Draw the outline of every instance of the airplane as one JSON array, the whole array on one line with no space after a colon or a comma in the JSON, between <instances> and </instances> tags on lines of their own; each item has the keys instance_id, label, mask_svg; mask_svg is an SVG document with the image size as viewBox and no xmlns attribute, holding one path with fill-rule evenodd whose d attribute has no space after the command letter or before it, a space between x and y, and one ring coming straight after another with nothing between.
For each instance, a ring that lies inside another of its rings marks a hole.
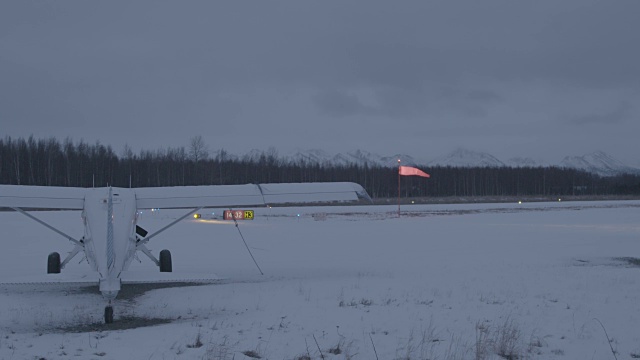
<instances>
[{"instance_id":1,"label":"airplane","mask_svg":"<svg viewBox=\"0 0 640 360\"><path fill-rule=\"evenodd\" d=\"M0 208L10 208L32 219L69 240L74 247L62 262L59 252L50 253L47 260L47 274L58 274L78 253L83 252L91 269L97 272L99 291L107 302L104 313L104 322L109 325L114 320L112 303L121 289L122 277L139 251L154 262L161 272L173 272L170 250L161 250L157 259L146 246L150 240L182 220L204 208L232 208L242 206L268 206L272 204L290 204L356 201L360 199L372 200L360 184L345 182L330 183L287 183L166 187L144 188L121 188L113 187L89 188L10 185L0 185ZM80 238L75 238L34 216L29 210L81 210L85 234ZM148 209L189 209L184 215L151 234L136 224L140 213Z\"/></svg>"}]
</instances>

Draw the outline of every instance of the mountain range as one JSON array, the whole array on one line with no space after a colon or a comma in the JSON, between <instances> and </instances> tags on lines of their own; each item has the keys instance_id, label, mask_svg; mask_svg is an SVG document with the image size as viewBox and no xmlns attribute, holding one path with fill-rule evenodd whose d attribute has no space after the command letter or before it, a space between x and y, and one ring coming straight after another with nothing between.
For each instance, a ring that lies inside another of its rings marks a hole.
<instances>
[{"instance_id":1,"label":"mountain range","mask_svg":"<svg viewBox=\"0 0 640 360\"><path fill-rule=\"evenodd\" d=\"M398 166L398 158L404 165L415 166L488 167L501 167L505 166L520 167L555 166L582 170L604 176L613 176L625 173L640 174L640 169L623 163L619 160L602 151L598 151L579 156L566 156L558 164L546 164L540 163L530 158L514 157L503 161L488 153L459 148L443 156L427 161L419 159L407 154L382 155L362 150L356 150L351 152L332 154L325 151L316 149L310 150L300 150L280 158L284 161L294 163L348 165L353 164L375 166L384 166L393 167Z\"/></svg>"}]
</instances>

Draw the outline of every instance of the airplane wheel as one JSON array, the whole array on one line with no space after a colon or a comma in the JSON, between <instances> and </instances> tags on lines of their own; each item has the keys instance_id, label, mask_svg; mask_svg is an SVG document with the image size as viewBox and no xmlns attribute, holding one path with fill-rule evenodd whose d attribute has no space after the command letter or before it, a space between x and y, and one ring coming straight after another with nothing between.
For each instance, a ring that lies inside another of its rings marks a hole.
<instances>
[{"instance_id":1,"label":"airplane wheel","mask_svg":"<svg viewBox=\"0 0 640 360\"><path fill-rule=\"evenodd\" d=\"M172 264L171 255L170 251L165 249L160 252L160 256L159 260L160 264L160 272L172 272Z\"/></svg>"},{"instance_id":2,"label":"airplane wheel","mask_svg":"<svg viewBox=\"0 0 640 360\"><path fill-rule=\"evenodd\" d=\"M49 254L48 258L47 269L47 273L50 274L54 273L56 274L61 272L61 265L60 254L56 252L54 252Z\"/></svg>"},{"instance_id":3,"label":"airplane wheel","mask_svg":"<svg viewBox=\"0 0 640 360\"><path fill-rule=\"evenodd\" d=\"M111 306L106 306L104 312L104 318L105 324L109 324L113 323L113 307Z\"/></svg>"}]
</instances>

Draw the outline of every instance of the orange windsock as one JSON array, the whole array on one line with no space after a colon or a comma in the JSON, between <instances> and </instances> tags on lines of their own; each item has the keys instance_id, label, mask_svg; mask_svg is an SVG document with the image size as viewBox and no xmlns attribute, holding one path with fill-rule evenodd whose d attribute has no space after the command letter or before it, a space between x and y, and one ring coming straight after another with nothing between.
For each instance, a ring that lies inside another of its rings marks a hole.
<instances>
[{"instance_id":1,"label":"orange windsock","mask_svg":"<svg viewBox=\"0 0 640 360\"><path fill-rule=\"evenodd\" d=\"M430 175L417 168L413 167L405 166L400 166L399 169L399 173L400 175L409 176L419 176L423 177L430 178Z\"/></svg>"}]
</instances>

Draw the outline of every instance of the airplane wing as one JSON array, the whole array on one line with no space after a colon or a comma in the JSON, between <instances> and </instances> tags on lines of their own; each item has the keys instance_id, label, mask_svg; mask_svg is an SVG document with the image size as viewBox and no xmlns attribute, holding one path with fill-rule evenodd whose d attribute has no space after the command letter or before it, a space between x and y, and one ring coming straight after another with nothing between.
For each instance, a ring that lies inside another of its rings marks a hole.
<instances>
[{"instance_id":1,"label":"airplane wing","mask_svg":"<svg viewBox=\"0 0 640 360\"><path fill-rule=\"evenodd\" d=\"M336 182L334 183L288 183L266 184L227 185L138 188L134 189L138 209L163 208L229 207L266 205L273 204L292 204L330 202L353 201L360 199L370 199L368 194L359 184L346 182Z\"/></svg>"},{"instance_id":2,"label":"airplane wing","mask_svg":"<svg viewBox=\"0 0 640 360\"><path fill-rule=\"evenodd\" d=\"M83 210L85 195L88 190L84 188L62 187L34 186L7 185L0 185L0 207L19 208L61 209L76 210Z\"/></svg>"},{"instance_id":3,"label":"airplane wing","mask_svg":"<svg viewBox=\"0 0 640 360\"><path fill-rule=\"evenodd\" d=\"M359 199L366 199L371 200L368 194L359 184L347 182L329 182L325 183L289 183L232 185L190 186L144 188L126 189L135 193L137 209L166 208L181 208L255 206L275 204L325 203L334 202L355 201ZM7 185L0 185L0 207L30 209L28 208L82 210L84 206L85 198L87 192L98 189L86 188Z\"/></svg>"}]
</instances>

